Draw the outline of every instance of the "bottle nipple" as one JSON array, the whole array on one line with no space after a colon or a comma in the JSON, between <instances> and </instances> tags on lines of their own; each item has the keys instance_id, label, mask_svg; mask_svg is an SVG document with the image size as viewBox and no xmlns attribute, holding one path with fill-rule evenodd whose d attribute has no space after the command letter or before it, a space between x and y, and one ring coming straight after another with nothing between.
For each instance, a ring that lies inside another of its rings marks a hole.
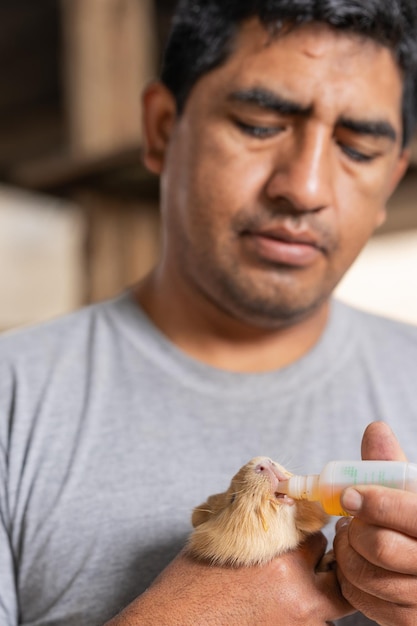
<instances>
[{"instance_id":1,"label":"bottle nipple","mask_svg":"<svg viewBox=\"0 0 417 626\"><path fill-rule=\"evenodd\" d=\"M278 491L295 499L301 499L313 501L320 499L318 485L319 475L294 475L287 480L279 483Z\"/></svg>"},{"instance_id":2,"label":"bottle nipple","mask_svg":"<svg viewBox=\"0 0 417 626\"><path fill-rule=\"evenodd\" d=\"M289 493L289 480L284 480L286 481L279 481L277 492L281 494L288 495Z\"/></svg>"}]
</instances>

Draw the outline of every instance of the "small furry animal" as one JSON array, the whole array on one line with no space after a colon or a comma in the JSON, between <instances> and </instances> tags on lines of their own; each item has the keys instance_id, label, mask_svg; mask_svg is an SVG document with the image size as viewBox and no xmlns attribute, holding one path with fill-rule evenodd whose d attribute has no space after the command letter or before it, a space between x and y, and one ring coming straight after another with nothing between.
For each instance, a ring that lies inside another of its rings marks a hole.
<instances>
[{"instance_id":1,"label":"small furry animal","mask_svg":"<svg viewBox=\"0 0 417 626\"><path fill-rule=\"evenodd\" d=\"M279 493L279 482L288 479L291 475L283 467L266 457L255 457L240 469L233 478L227 491L209 497L207 501L194 509L192 516L193 531L187 544L187 550L190 555L200 560L204 560L216 565L245 566L265 564L277 556L296 547L307 535L319 531L329 518L318 503L296 500Z\"/></svg>"}]
</instances>

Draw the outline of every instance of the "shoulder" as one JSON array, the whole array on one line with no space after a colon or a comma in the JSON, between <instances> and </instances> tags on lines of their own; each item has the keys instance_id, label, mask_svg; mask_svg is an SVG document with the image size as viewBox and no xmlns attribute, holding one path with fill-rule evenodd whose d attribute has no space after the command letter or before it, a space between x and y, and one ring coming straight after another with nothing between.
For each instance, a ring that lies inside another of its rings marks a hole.
<instances>
[{"instance_id":1,"label":"shoulder","mask_svg":"<svg viewBox=\"0 0 417 626\"><path fill-rule=\"evenodd\" d=\"M34 379L40 371L57 365L63 361L75 361L80 355L91 351L92 346L102 346L109 342L109 338L114 334L115 330L122 321L127 295L124 295L114 299L84 307L74 312L46 322L32 326L3 333L0 337L0 370L3 374L10 369L17 371L31 370Z\"/></svg>"},{"instance_id":2,"label":"shoulder","mask_svg":"<svg viewBox=\"0 0 417 626\"><path fill-rule=\"evenodd\" d=\"M59 345L66 344L76 336L81 333L85 333L90 326L94 318L101 315L101 307L96 305L83 308L73 313L45 322L32 326L14 330L3 333L0 338L0 360L11 358L13 360L21 356L27 358L31 356L46 355L48 350Z\"/></svg>"},{"instance_id":3,"label":"shoulder","mask_svg":"<svg viewBox=\"0 0 417 626\"><path fill-rule=\"evenodd\" d=\"M14 421L29 438L30 426L36 416L37 421L48 420L50 415L56 416L57 421L68 422L64 415L72 420L83 414L83 406L90 391L92 376L97 380L97 393L103 392L103 383L113 379L106 370L111 367L117 370L118 362L114 353L120 349L120 330L129 311L124 296L89 306L51 321L3 334L0 338L0 450L2 439L7 441L8 431Z\"/></svg>"},{"instance_id":4,"label":"shoulder","mask_svg":"<svg viewBox=\"0 0 417 626\"><path fill-rule=\"evenodd\" d=\"M392 361L399 362L415 361L417 357L417 326L412 324L400 321L383 316L363 311L337 301L336 308L337 313L348 318L352 335L362 352L369 352Z\"/></svg>"},{"instance_id":5,"label":"shoulder","mask_svg":"<svg viewBox=\"0 0 417 626\"><path fill-rule=\"evenodd\" d=\"M417 325L412 324L359 309L336 300L336 306L339 313L348 316L358 329L362 329L372 335L384 335L385 337L402 338L409 338L417 340Z\"/></svg>"}]
</instances>

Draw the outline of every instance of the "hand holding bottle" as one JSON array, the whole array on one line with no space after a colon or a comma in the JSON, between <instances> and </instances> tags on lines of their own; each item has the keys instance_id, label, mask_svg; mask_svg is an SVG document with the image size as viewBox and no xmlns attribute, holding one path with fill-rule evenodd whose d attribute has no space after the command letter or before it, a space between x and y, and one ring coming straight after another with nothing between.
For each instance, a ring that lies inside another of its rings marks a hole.
<instances>
[{"instance_id":1,"label":"hand holding bottle","mask_svg":"<svg viewBox=\"0 0 417 626\"><path fill-rule=\"evenodd\" d=\"M417 624L417 494L375 485L346 488L342 497L342 506L354 518L343 518L338 522L334 548L338 565L337 573L343 594L352 605L382 626L409 626ZM406 460L400 446L392 432L386 424L378 422L370 425L364 435L362 445L362 458L368 460Z\"/></svg>"}]
</instances>

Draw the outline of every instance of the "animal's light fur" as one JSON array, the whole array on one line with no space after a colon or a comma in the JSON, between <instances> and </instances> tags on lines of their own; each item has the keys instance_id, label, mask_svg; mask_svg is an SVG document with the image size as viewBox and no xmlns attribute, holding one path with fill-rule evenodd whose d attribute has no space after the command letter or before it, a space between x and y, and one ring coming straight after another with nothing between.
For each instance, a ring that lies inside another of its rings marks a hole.
<instances>
[{"instance_id":1,"label":"animal's light fur","mask_svg":"<svg viewBox=\"0 0 417 626\"><path fill-rule=\"evenodd\" d=\"M191 522L195 528L189 539L188 550L194 557L209 561L214 564L235 566L264 564L280 554L296 547L308 534L316 532L322 528L328 518L319 504L305 501L296 501L278 496L276 487L279 481L292 476L283 467L264 457L255 457L234 476L227 491L222 493L210 496L207 501L194 509Z\"/></svg>"}]
</instances>

